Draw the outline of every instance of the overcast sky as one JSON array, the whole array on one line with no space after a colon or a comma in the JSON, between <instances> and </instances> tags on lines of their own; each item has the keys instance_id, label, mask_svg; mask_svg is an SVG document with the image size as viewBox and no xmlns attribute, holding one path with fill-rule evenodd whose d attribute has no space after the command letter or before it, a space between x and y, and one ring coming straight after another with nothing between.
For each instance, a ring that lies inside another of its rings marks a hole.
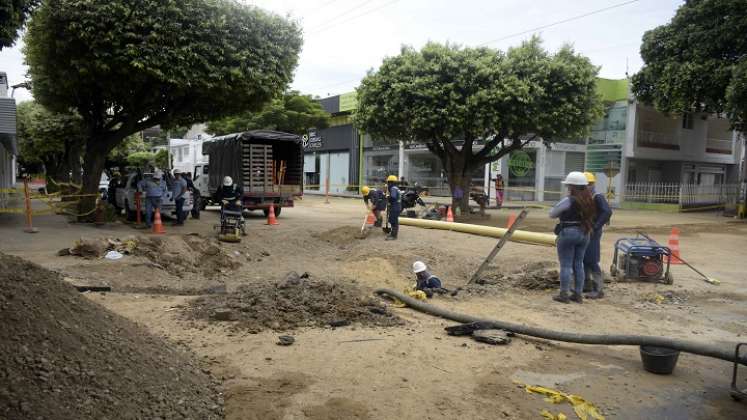
<instances>
[{"instance_id":1,"label":"overcast sky","mask_svg":"<svg viewBox=\"0 0 747 420\"><path fill-rule=\"evenodd\" d=\"M396 55L403 44L419 47L429 41L458 43L467 46L485 45L500 49L516 45L536 32L542 37L548 49L555 50L564 43L570 43L600 67L600 77L625 78L626 67L632 75L643 65L638 52L643 33L670 20L682 0L578 0L568 1L546 0L249 0L242 0L298 21L304 29L304 45L292 87L303 92L324 97L353 90L368 69L378 67L384 57ZM11 85L22 81L25 73L20 41L16 47L0 51L0 71L7 72ZM19 88L14 96L20 100L31 99L30 93Z\"/></svg>"}]
</instances>

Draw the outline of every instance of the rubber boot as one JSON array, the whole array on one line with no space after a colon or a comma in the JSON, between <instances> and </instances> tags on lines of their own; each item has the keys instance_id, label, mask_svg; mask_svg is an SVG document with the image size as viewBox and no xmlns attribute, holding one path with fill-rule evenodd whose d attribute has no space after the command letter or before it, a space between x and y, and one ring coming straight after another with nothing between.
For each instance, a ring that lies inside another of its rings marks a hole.
<instances>
[{"instance_id":1,"label":"rubber boot","mask_svg":"<svg viewBox=\"0 0 747 420\"><path fill-rule=\"evenodd\" d=\"M604 297L604 293L603 290L604 286L604 282L603 273L592 273L593 292L585 296L590 299L600 299Z\"/></svg>"},{"instance_id":2,"label":"rubber boot","mask_svg":"<svg viewBox=\"0 0 747 420\"><path fill-rule=\"evenodd\" d=\"M567 304L571 301L569 297L568 292L564 292L562 291L557 295L552 297L553 300L558 302Z\"/></svg>"},{"instance_id":3,"label":"rubber boot","mask_svg":"<svg viewBox=\"0 0 747 420\"><path fill-rule=\"evenodd\" d=\"M583 291L585 293L592 292L594 291L594 287L592 279L592 274L589 270L585 270L585 279Z\"/></svg>"},{"instance_id":4,"label":"rubber boot","mask_svg":"<svg viewBox=\"0 0 747 420\"><path fill-rule=\"evenodd\" d=\"M583 303L583 298L581 294L574 291L571 295L569 299L571 301L581 304Z\"/></svg>"}]
</instances>

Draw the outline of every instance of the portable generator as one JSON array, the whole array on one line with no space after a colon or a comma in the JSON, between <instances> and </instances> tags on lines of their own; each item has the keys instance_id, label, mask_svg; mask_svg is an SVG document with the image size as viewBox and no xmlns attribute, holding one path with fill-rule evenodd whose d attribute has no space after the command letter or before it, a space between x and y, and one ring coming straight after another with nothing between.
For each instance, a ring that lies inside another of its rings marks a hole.
<instances>
[{"instance_id":1,"label":"portable generator","mask_svg":"<svg viewBox=\"0 0 747 420\"><path fill-rule=\"evenodd\" d=\"M670 248L661 245L654 241L639 235L634 238L622 238L616 241L613 261L609 271L614 278L662 282L666 284L673 284L673 278L670 272L670 260L671 252Z\"/></svg>"}]
</instances>

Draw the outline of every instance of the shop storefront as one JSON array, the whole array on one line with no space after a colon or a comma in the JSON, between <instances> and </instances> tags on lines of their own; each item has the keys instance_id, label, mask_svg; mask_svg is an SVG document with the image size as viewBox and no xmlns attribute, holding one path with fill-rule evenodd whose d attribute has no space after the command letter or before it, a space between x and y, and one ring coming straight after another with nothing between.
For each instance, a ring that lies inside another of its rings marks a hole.
<instances>
[{"instance_id":1,"label":"shop storefront","mask_svg":"<svg viewBox=\"0 0 747 420\"><path fill-rule=\"evenodd\" d=\"M358 178L358 134L351 124L345 124L321 130L311 130L304 138L304 190L309 192L318 191L327 191L327 182L329 185L329 192L339 194L357 190Z\"/></svg>"}]
</instances>

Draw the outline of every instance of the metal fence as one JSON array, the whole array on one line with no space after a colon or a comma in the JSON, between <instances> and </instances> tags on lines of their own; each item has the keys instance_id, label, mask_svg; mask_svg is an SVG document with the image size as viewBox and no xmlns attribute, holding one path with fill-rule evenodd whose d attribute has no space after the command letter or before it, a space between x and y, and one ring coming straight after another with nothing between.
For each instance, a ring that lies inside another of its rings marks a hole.
<instances>
[{"instance_id":1,"label":"metal fence","mask_svg":"<svg viewBox=\"0 0 747 420\"><path fill-rule=\"evenodd\" d=\"M672 204L677 204L683 209L713 206L732 205L736 203L739 193L739 184L704 185L671 183L628 183L625 188L624 201L634 202Z\"/></svg>"}]
</instances>

